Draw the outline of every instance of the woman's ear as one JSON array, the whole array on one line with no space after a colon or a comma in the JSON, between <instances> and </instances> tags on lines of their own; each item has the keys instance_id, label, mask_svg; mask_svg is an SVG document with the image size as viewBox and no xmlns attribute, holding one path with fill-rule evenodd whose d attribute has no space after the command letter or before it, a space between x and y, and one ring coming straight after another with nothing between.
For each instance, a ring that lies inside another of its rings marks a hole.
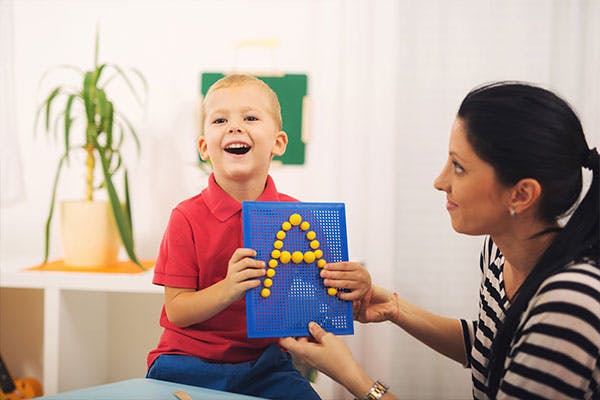
<instances>
[{"instance_id":1,"label":"woman's ear","mask_svg":"<svg viewBox=\"0 0 600 400\"><path fill-rule=\"evenodd\" d=\"M210 159L207 149L207 145L205 137L203 135L199 137L198 142L198 148L200 156L203 161L209 161Z\"/></svg>"},{"instance_id":2,"label":"woman's ear","mask_svg":"<svg viewBox=\"0 0 600 400\"><path fill-rule=\"evenodd\" d=\"M280 156L284 154L287 146L288 140L287 134L283 131L279 131L276 135L275 140L272 151L272 156Z\"/></svg>"},{"instance_id":3,"label":"woman's ear","mask_svg":"<svg viewBox=\"0 0 600 400\"><path fill-rule=\"evenodd\" d=\"M509 202L510 201L509 209L514 210L515 214L519 214L532 209L532 208L540 198L542 193L542 188L540 184L537 180L530 178L524 178L515 184L511 190Z\"/></svg>"}]
</instances>

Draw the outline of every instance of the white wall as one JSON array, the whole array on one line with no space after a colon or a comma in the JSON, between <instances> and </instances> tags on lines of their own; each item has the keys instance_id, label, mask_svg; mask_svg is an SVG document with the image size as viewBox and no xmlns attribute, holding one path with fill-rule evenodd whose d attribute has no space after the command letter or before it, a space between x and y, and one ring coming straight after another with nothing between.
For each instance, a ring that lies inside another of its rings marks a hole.
<instances>
[{"instance_id":1,"label":"white wall","mask_svg":"<svg viewBox=\"0 0 600 400\"><path fill-rule=\"evenodd\" d=\"M137 248L141 257L154 259L170 210L177 202L202 190L206 179L195 166L195 124L200 72L256 68L308 73L313 112L305 166L276 168L273 173L280 190L308 201L344 201L347 205L351 258L365 261L374 279L420 305L451 316L476 317L479 238L459 236L452 231L444 207L444 196L432 190L432 182L445 160L448 132L460 101L471 87L490 80L511 79L534 81L559 92L578 110L592 145L599 145L600 117L600 1L479 1L293 0L219 1L1 0L3 19L12 21L12 57L4 35L1 61L14 76L10 107L2 107L0 119L12 118L13 123L0 125L18 145L25 197L21 202L1 208L0 259L16 257L42 260L43 228L60 145L45 138L41 131L33 137L33 119L37 104L45 93L38 93L38 80L49 67L60 64L92 65L95 26L98 22L101 32L100 60L138 67L148 79L150 90L148 106L142 114L129 102L122 103L139 128L143 148L140 157L128 153ZM399 396L412 399L467 398L471 392L468 371L430 352L393 326L357 327L357 336L347 339L372 375L390 383ZM81 170L74 167L60 187L61 197L78 197L82 191ZM235 43L249 39L277 39L274 62L264 49L235 50ZM58 230L55 225L51 254L60 256ZM344 398L344 391L331 389L332 398ZM7 187L3 171L2 191Z\"/></svg>"}]
</instances>

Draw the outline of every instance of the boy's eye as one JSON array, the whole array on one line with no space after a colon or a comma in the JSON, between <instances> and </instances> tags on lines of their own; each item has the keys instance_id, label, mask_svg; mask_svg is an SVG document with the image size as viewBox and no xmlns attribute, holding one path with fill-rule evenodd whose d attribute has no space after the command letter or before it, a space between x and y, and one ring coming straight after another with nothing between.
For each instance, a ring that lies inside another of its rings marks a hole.
<instances>
[{"instance_id":1,"label":"boy's eye","mask_svg":"<svg viewBox=\"0 0 600 400\"><path fill-rule=\"evenodd\" d=\"M457 162L456 161L452 161L452 163L454 167L454 171L456 174L460 174L464 172L464 168Z\"/></svg>"},{"instance_id":2,"label":"boy's eye","mask_svg":"<svg viewBox=\"0 0 600 400\"><path fill-rule=\"evenodd\" d=\"M251 121L258 121L258 118L254 116L248 116L247 115L246 120Z\"/></svg>"},{"instance_id":3,"label":"boy's eye","mask_svg":"<svg viewBox=\"0 0 600 400\"><path fill-rule=\"evenodd\" d=\"M227 121L223 118L218 118L213 121L214 124L221 124L226 122Z\"/></svg>"}]
</instances>

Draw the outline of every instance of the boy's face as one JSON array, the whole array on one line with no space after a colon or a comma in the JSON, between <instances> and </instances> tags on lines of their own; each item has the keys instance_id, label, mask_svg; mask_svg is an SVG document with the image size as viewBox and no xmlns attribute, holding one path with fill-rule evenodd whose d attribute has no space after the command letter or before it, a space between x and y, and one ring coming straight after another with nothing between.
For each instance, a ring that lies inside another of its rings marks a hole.
<instances>
[{"instance_id":1,"label":"boy's face","mask_svg":"<svg viewBox=\"0 0 600 400\"><path fill-rule=\"evenodd\" d=\"M204 105L204 133L198 143L202 159L211 161L217 181L224 181L242 183L267 174L272 156L283 155L287 144L287 135L279 129L273 117L269 98L262 88L254 84L241 85L217 89L209 94Z\"/></svg>"}]
</instances>

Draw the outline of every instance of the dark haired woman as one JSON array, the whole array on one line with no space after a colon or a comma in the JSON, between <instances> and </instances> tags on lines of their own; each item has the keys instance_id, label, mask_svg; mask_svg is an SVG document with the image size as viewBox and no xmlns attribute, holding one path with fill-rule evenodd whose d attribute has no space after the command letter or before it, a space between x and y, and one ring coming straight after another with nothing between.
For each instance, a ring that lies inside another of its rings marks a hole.
<instances>
[{"instance_id":1,"label":"dark haired woman","mask_svg":"<svg viewBox=\"0 0 600 400\"><path fill-rule=\"evenodd\" d=\"M473 235L486 235L480 261L482 275L478 321L466 321L434 315L399 298L396 294L375 286L362 300L357 320L364 322L391 321L433 349L472 369L474 399L598 399L600 378L600 274L599 261L600 163L597 150L589 148L579 120L567 103L549 91L523 83L502 82L484 86L471 91L463 101L451 131L448 160L435 184L436 189L446 192L448 210L453 228L458 232ZM317 343L287 338L280 342L288 350L336 380L361 399L395 399L383 383L370 379L338 338L311 322L310 329ZM322 274L325 286L344 287L343 277L349 263L329 264ZM592 182L581 202L576 204L582 189L582 167L593 171ZM573 213L564 227L558 220Z\"/></svg>"}]
</instances>

